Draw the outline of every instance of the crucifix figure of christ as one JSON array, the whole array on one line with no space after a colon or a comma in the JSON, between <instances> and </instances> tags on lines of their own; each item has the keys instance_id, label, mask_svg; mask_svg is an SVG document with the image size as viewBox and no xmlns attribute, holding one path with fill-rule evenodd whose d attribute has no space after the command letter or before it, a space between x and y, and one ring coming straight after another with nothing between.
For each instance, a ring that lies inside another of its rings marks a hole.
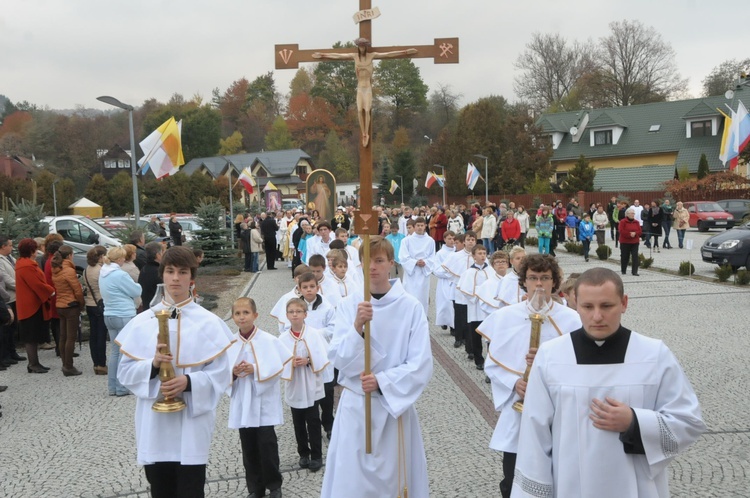
<instances>
[{"instance_id":1,"label":"crucifix figure of christ","mask_svg":"<svg viewBox=\"0 0 750 498\"><path fill-rule=\"evenodd\" d=\"M418 50L414 48L381 53L369 51L370 41L365 38L358 38L355 42L357 53L313 53L312 57L316 59L349 60L354 60L357 82L357 101L358 117L362 138L362 145L367 148L370 138L370 131L372 107L372 78L374 69L373 62L376 59L397 58L417 54Z\"/></svg>"},{"instance_id":2,"label":"crucifix figure of christ","mask_svg":"<svg viewBox=\"0 0 750 498\"><path fill-rule=\"evenodd\" d=\"M360 175L359 208L355 214L355 232L362 237L363 251L362 265L364 277L364 301L370 301L369 253L370 247L370 235L377 235L378 221L372 214L372 186L373 163L371 142L372 131L371 126L373 60L387 58L432 58L435 64L459 63L459 38L435 38L433 44L408 47L403 46L371 47L372 35L371 21L380 15L380 9L371 7L371 0L359 0L359 11L354 14L354 22L359 25L359 38L356 42L356 49L347 48L316 50L300 50L297 44L275 45L275 69L297 69L300 63L309 62L317 62L321 59L354 61L358 80L357 101L361 137L359 149L360 163ZM365 396L365 450L367 454L372 453L371 428L371 396L369 392ZM364 331L364 375L371 375L370 362L371 351L369 322L365 322Z\"/></svg>"}]
</instances>

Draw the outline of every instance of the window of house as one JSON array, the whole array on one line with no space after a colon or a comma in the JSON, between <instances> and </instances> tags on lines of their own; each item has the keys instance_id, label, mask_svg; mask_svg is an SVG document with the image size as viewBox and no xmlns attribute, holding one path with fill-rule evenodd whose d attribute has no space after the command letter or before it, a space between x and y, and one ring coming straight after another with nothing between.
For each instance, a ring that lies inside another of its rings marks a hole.
<instances>
[{"instance_id":1,"label":"window of house","mask_svg":"<svg viewBox=\"0 0 750 498\"><path fill-rule=\"evenodd\" d=\"M705 120L703 121L695 121L691 122L691 137L696 137L711 136L711 132L712 126L711 120Z\"/></svg>"},{"instance_id":2,"label":"window of house","mask_svg":"<svg viewBox=\"0 0 750 498\"><path fill-rule=\"evenodd\" d=\"M258 177L266 177L268 176L266 171L262 168L259 168L255 176Z\"/></svg>"},{"instance_id":3,"label":"window of house","mask_svg":"<svg viewBox=\"0 0 750 498\"><path fill-rule=\"evenodd\" d=\"M560 185L563 181L567 179L569 173L565 172L560 172L555 174L555 179L557 184Z\"/></svg>"},{"instance_id":4,"label":"window of house","mask_svg":"<svg viewBox=\"0 0 750 498\"><path fill-rule=\"evenodd\" d=\"M296 168L296 172L297 176L301 176L307 173L307 166L303 165L297 165Z\"/></svg>"},{"instance_id":5,"label":"window of house","mask_svg":"<svg viewBox=\"0 0 750 498\"><path fill-rule=\"evenodd\" d=\"M612 130L604 130L600 131L594 131L594 139L595 145L605 145L613 143L613 137Z\"/></svg>"}]
</instances>

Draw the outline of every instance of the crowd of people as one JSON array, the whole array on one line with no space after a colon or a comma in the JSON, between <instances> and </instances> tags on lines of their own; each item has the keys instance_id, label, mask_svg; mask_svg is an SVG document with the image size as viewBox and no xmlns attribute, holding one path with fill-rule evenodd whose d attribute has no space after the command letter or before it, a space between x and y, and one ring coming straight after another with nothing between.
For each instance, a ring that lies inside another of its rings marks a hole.
<instances>
[{"instance_id":1,"label":"crowd of people","mask_svg":"<svg viewBox=\"0 0 750 498\"><path fill-rule=\"evenodd\" d=\"M11 360L3 368L27 359L28 373L43 374L51 370L39 363L39 347L55 347L65 377L82 374L73 364L79 317L85 306L91 328L90 351L96 375L107 375L109 396L135 395L137 461L143 467L153 496L202 497L218 402L229 386L230 406L227 427L238 430L249 497L283 496L276 426L283 422L284 404L289 405L300 467L315 473L323 468L323 437L329 439L321 497L348 497L355 488L359 497L430 496L427 463L415 405L433 375L429 322L448 332L491 387L499 417L489 448L503 453L502 496L668 496L666 465L705 430L696 396L675 358L664 344L627 329L620 323L629 303L620 275L602 267L566 276L554 255L555 244L571 240L605 243L606 229L622 249L623 275L631 258L635 276L639 241L669 247L665 219L673 220L681 244L684 234L680 202L673 212L666 201L646 208L612 199L612 206L592 205L583 213L573 199L567 211L560 202L529 212L515 204L442 208L377 208L379 235L370 238L369 267L364 269L362 240L353 233L353 212L340 207L332 220L294 210L233 219L247 272L259 272L259 255L265 253L267 270L274 270L278 261L286 262L295 280L268 313L278 322L278 330L261 331L255 323L261 311L253 298L239 297L230 309L237 333L195 302L193 290L201 253L180 245L166 249L162 242L146 243L142 231L132 231L130 244L117 248L92 247L81 282L76 278L71 250L58 235L18 241L18 260L12 258L13 241L0 237L0 269L3 273L2 353ZM374 451L366 455L363 442L365 398L370 397ZM186 410L157 414L151 407L156 400L184 398ZM157 312L169 315L169 344L157 340ZM540 317L540 348L528 346L531 314ZM526 254L525 241L533 222L538 238L538 254ZM364 368L364 330L370 323L371 372ZM15 352L15 325L28 358ZM364 300L363 274L368 271L371 300ZM334 385L344 387L334 412ZM162 366L170 364L174 375L162 377ZM429 316L429 301L435 302L435 316ZM436 292L430 293L431 278L437 279Z\"/></svg>"}]
</instances>

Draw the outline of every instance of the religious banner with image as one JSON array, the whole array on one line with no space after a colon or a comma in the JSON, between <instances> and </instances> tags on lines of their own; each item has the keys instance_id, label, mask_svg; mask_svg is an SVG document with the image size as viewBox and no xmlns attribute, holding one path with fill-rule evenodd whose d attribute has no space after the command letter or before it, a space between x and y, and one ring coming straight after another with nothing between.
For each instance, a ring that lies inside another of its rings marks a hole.
<instances>
[{"instance_id":1,"label":"religious banner with image","mask_svg":"<svg viewBox=\"0 0 750 498\"><path fill-rule=\"evenodd\" d=\"M308 175L306 181L307 203L307 211L310 212L317 209L320 219L331 220L336 212L337 201L336 190L336 182L333 174L326 170L321 169L317 169Z\"/></svg>"},{"instance_id":2,"label":"religious banner with image","mask_svg":"<svg viewBox=\"0 0 750 498\"><path fill-rule=\"evenodd\" d=\"M282 201L281 192L278 190L269 190L265 192L265 198L266 208L267 212L275 212L282 209Z\"/></svg>"}]
</instances>

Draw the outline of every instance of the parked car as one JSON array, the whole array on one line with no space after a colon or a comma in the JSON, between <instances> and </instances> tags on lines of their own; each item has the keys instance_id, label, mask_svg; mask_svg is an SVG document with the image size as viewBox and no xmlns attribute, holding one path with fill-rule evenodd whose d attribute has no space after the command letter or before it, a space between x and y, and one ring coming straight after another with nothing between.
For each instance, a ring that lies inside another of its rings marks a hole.
<instances>
[{"instance_id":1,"label":"parked car","mask_svg":"<svg viewBox=\"0 0 750 498\"><path fill-rule=\"evenodd\" d=\"M295 208L300 210L304 209L304 202L299 199L282 199L282 208L284 211L291 210L295 209Z\"/></svg>"},{"instance_id":2,"label":"parked car","mask_svg":"<svg viewBox=\"0 0 750 498\"><path fill-rule=\"evenodd\" d=\"M704 243L701 249L701 254L703 261L720 265L724 265L729 264L735 270L744 265L750 271L750 223L744 224L707 239Z\"/></svg>"},{"instance_id":3,"label":"parked car","mask_svg":"<svg viewBox=\"0 0 750 498\"><path fill-rule=\"evenodd\" d=\"M744 219L750 217L750 199L729 199L717 201L717 204L734 217L737 223L741 221L750 221Z\"/></svg>"},{"instance_id":4,"label":"parked car","mask_svg":"<svg viewBox=\"0 0 750 498\"><path fill-rule=\"evenodd\" d=\"M187 243L191 242L194 238L194 232L203 228L199 224L197 219L193 217L176 217L176 221L177 221L181 224L183 231L183 235L185 235L185 240Z\"/></svg>"},{"instance_id":5,"label":"parked car","mask_svg":"<svg viewBox=\"0 0 750 498\"><path fill-rule=\"evenodd\" d=\"M698 228L699 231L704 232L712 228L718 228L729 229L734 226L734 217L715 202L711 201L689 201L683 203L684 207L689 213L689 226L692 228Z\"/></svg>"},{"instance_id":6,"label":"parked car","mask_svg":"<svg viewBox=\"0 0 750 498\"><path fill-rule=\"evenodd\" d=\"M79 249L85 252L96 245L102 245L108 248L122 245L116 236L92 220L86 217L78 215L66 215L55 217L45 217L42 221L48 223L50 233L57 233L62 235L66 244Z\"/></svg>"}]
</instances>

